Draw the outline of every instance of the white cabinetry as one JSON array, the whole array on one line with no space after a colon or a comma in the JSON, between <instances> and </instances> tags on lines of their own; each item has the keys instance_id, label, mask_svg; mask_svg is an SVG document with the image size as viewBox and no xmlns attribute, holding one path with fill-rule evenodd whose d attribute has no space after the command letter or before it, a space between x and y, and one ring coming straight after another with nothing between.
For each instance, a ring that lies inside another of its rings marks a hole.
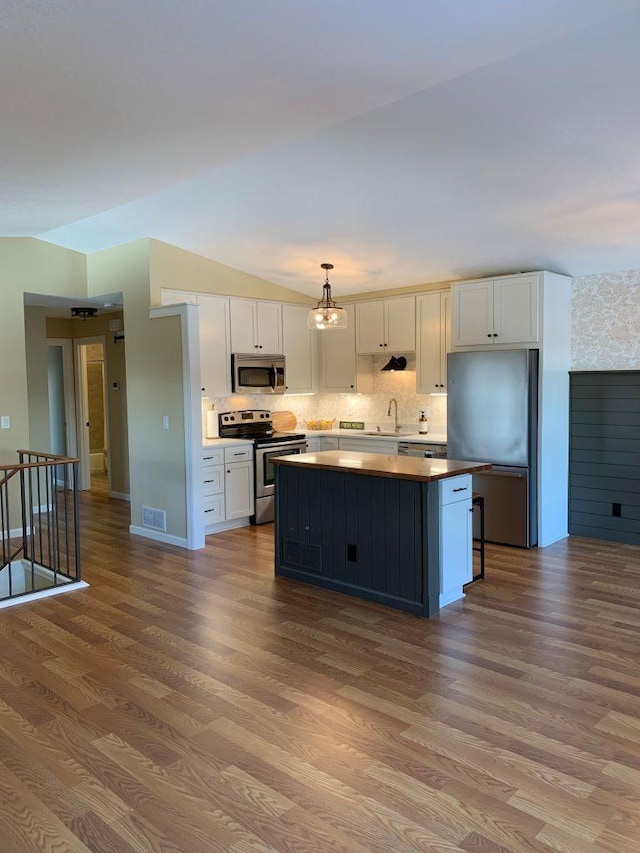
<instances>
[{"instance_id":1,"label":"white cabinetry","mask_svg":"<svg viewBox=\"0 0 640 853\"><path fill-rule=\"evenodd\" d=\"M441 569L439 606L442 607L464 596L462 586L472 580L472 477L468 474L439 481L440 525L440 565Z\"/></svg>"},{"instance_id":2,"label":"white cabinetry","mask_svg":"<svg viewBox=\"0 0 640 853\"><path fill-rule=\"evenodd\" d=\"M357 356L355 350L355 310L353 304L344 305L348 315L348 329L338 329L326 330L319 333L320 351L320 391L331 392L371 393L373 387L371 359Z\"/></svg>"},{"instance_id":3,"label":"white cabinetry","mask_svg":"<svg viewBox=\"0 0 640 853\"><path fill-rule=\"evenodd\" d=\"M261 351L266 354L282 354L282 303L231 298L230 302L231 322L231 334L232 352L237 353L250 353L256 351Z\"/></svg>"},{"instance_id":4,"label":"white cabinetry","mask_svg":"<svg viewBox=\"0 0 640 853\"><path fill-rule=\"evenodd\" d=\"M250 516L254 514L253 450L251 445L234 445L225 447L209 447L203 449L203 502L205 533L208 534L248 524Z\"/></svg>"},{"instance_id":5,"label":"white cabinetry","mask_svg":"<svg viewBox=\"0 0 640 853\"><path fill-rule=\"evenodd\" d=\"M226 520L229 521L253 515L254 511L253 452L251 447L244 448L240 447L226 447L225 452L225 508Z\"/></svg>"},{"instance_id":6,"label":"white cabinetry","mask_svg":"<svg viewBox=\"0 0 640 853\"><path fill-rule=\"evenodd\" d=\"M231 393L230 352L229 298L223 297L202 294L198 296L199 313L201 377L202 392L207 396L225 396Z\"/></svg>"},{"instance_id":7,"label":"white cabinetry","mask_svg":"<svg viewBox=\"0 0 640 853\"><path fill-rule=\"evenodd\" d=\"M358 437L354 438L339 438L339 449L342 450L362 452L386 455L397 455L398 445L396 441L383 439Z\"/></svg>"},{"instance_id":8,"label":"white cabinetry","mask_svg":"<svg viewBox=\"0 0 640 853\"><path fill-rule=\"evenodd\" d=\"M377 354L381 352L398 353L415 351L415 298L411 296L385 300L356 303L356 350L358 354Z\"/></svg>"},{"instance_id":9,"label":"white cabinetry","mask_svg":"<svg viewBox=\"0 0 640 853\"><path fill-rule=\"evenodd\" d=\"M524 274L498 278L453 284L451 289L452 297L452 343L454 347L509 344L531 344L539 342L539 274Z\"/></svg>"},{"instance_id":10,"label":"white cabinetry","mask_svg":"<svg viewBox=\"0 0 640 853\"><path fill-rule=\"evenodd\" d=\"M320 451L331 450L339 450L339 438L331 436L321 436L319 440L320 440Z\"/></svg>"},{"instance_id":11,"label":"white cabinetry","mask_svg":"<svg viewBox=\"0 0 640 853\"><path fill-rule=\"evenodd\" d=\"M417 394L445 393L447 383L447 353L450 348L450 310L451 300L449 292L436 291L416 297L416 328L417 346L416 350Z\"/></svg>"},{"instance_id":12,"label":"white cabinetry","mask_svg":"<svg viewBox=\"0 0 640 853\"><path fill-rule=\"evenodd\" d=\"M228 297L168 289L163 289L161 297L162 304L196 303L199 307L199 335L202 393L207 396L228 396L231 392L230 359L231 350L230 335L229 301Z\"/></svg>"},{"instance_id":13,"label":"white cabinetry","mask_svg":"<svg viewBox=\"0 0 640 853\"><path fill-rule=\"evenodd\" d=\"M290 393L313 393L316 388L316 359L317 331L308 329L307 324L308 307L284 304L282 308L283 353L285 357L286 367L286 390Z\"/></svg>"}]
</instances>

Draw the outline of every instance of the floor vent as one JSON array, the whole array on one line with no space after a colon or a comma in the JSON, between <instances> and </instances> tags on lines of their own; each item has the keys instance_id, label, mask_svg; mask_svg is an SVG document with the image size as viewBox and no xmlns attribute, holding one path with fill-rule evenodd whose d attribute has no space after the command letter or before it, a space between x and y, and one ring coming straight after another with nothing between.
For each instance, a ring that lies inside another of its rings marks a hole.
<instances>
[{"instance_id":1,"label":"floor vent","mask_svg":"<svg viewBox=\"0 0 640 853\"><path fill-rule=\"evenodd\" d=\"M162 532L166 532L166 512L165 510L142 506L142 526Z\"/></svg>"},{"instance_id":2,"label":"floor vent","mask_svg":"<svg viewBox=\"0 0 640 853\"><path fill-rule=\"evenodd\" d=\"M284 539L283 544L283 562L292 566L300 568L317 573L322 573L321 546L297 541L289 539Z\"/></svg>"}]
</instances>

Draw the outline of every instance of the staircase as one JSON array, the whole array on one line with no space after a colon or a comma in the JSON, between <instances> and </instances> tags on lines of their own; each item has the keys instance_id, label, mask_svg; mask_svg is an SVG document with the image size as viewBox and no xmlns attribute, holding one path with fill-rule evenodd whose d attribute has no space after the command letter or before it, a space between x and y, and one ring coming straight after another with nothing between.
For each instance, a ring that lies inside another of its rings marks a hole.
<instances>
[{"instance_id":1,"label":"staircase","mask_svg":"<svg viewBox=\"0 0 640 853\"><path fill-rule=\"evenodd\" d=\"M81 580L78 511L78 459L19 449L17 464L0 465L0 607L86 586Z\"/></svg>"}]
</instances>

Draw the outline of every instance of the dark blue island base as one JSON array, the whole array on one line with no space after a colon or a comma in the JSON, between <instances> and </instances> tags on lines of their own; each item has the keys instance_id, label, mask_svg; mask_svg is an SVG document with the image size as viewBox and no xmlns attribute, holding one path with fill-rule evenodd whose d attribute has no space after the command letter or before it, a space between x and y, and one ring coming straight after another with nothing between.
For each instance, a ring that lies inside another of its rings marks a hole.
<instances>
[{"instance_id":1,"label":"dark blue island base","mask_svg":"<svg viewBox=\"0 0 640 853\"><path fill-rule=\"evenodd\" d=\"M440 586L439 561L438 483L384 476L373 476L355 471L319 470L313 467L276 464L275 571L277 576L290 578L386 605L421 616L429 617L437 615Z\"/></svg>"}]
</instances>

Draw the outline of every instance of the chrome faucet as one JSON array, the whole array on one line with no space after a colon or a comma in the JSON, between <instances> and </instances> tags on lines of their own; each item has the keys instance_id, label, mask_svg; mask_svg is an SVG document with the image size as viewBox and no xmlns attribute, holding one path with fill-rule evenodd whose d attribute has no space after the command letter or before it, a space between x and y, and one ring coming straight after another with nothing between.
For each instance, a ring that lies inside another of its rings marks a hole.
<instances>
[{"instance_id":1,"label":"chrome faucet","mask_svg":"<svg viewBox=\"0 0 640 853\"><path fill-rule=\"evenodd\" d=\"M395 398L391 398L388 406L387 417L391 417L391 405L394 404L395 408L394 426L394 430L396 433L400 431L400 426L398 422L398 409L397 402Z\"/></svg>"}]
</instances>

